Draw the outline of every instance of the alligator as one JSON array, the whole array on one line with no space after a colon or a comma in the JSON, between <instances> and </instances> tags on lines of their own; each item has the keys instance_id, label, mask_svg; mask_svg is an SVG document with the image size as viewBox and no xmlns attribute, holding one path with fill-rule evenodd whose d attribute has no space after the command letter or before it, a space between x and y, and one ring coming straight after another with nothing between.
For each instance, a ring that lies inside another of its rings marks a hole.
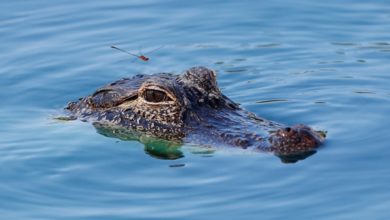
<instances>
[{"instance_id":1,"label":"alligator","mask_svg":"<svg viewBox=\"0 0 390 220\"><path fill-rule=\"evenodd\" d=\"M182 74L160 73L149 75L139 74L129 78L123 78L100 88L90 95L68 104L66 109L73 118L92 122L95 127L107 136L127 132L136 137L151 137L177 143L189 143L202 146L227 147L234 147L262 152L270 152L281 158L283 162L295 162L305 158L315 153L317 148L324 142L325 136L324 132L314 130L306 125L301 124L289 126L262 118L240 107L238 103L234 102L222 93L217 84L215 71L205 67L194 67L187 70Z\"/></svg>"}]
</instances>

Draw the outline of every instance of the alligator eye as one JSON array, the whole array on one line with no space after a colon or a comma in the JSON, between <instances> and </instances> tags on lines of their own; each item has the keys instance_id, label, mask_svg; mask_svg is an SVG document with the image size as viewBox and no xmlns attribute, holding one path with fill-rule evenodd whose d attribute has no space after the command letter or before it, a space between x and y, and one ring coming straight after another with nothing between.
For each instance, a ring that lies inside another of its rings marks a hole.
<instances>
[{"instance_id":1,"label":"alligator eye","mask_svg":"<svg viewBox=\"0 0 390 220\"><path fill-rule=\"evenodd\" d=\"M159 91L160 90L147 89L144 93L144 99L149 102L153 102L155 103L167 101L172 101L172 99L167 96L165 92Z\"/></svg>"}]
</instances>

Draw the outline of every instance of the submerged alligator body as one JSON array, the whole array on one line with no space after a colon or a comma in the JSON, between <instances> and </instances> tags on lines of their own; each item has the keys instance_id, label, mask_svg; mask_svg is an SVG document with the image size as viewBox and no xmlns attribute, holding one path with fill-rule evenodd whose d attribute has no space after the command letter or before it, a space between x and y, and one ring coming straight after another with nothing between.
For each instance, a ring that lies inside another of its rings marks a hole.
<instances>
[{"instance_id":1,"label":"submerged alligator body","mask_svg":"<svg viewBox=\"0 0 390 220\"><path fill-rule=\"evenodd\" d=\"M190 143L208 146L230 146L264 152L271 152L280 157L286 162L293 162L306 157L314 153L316 149L324 140L324 135L304 125L286 126L257 116L243 109L237 104L221 93L217 85L215 71L202 67L194 67L179 75L167 73L162 73L151 75L137 75L131 78L124 78L96 90L93 94L74 102L69 103L66 108L74 118L94 122L95 127L116 129L119 127L139 136L149 136L181 143Z\"/></svg>"}]
</instances>

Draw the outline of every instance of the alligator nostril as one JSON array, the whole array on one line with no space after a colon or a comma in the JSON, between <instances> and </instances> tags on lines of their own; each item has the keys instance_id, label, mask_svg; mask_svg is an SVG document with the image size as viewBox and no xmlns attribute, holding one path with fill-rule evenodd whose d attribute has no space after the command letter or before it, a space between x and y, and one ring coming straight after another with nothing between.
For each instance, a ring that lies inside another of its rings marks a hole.
<instances>
[{"instance_id":1,"label":"alligator nostril","mask_svg":"<svg viewBox=\"0 0 390 220\"><path fill-rule=\"evenodd\" d=\"M290 133L291 129L290 127L286 127L285 129L288 133L289 131Z\"/></svg>"}]
</instances>

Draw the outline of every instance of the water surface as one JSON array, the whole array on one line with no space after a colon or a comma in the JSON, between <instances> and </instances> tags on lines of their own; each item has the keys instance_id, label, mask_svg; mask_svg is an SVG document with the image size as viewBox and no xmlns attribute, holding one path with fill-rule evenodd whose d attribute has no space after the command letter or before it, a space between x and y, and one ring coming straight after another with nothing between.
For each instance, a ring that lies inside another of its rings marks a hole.
<instances>
[{"instance_id":1,"label":"water surface","mask_svg":"<svg viewBox=\"0 0 390 220\"><path fill-rule=\"evenodd\" d=\"M0 213L3 219L213 219L355 219L388 219L390 203L389 127L390 95L390 33L390 4L386 1L364 2L352 0L317 2L307 0L287 1L207 1L185 2L176 0L164 1L41 1L3 1L0 10L0 99ZM138 141L125 141L100 135L90 124L76 121L64 122L52 119L60 114L66 103L93 92L96 88L122 77L129 77L139 73L171 72L178 73L198 64L217 70L219 84L225 94L245 108L265 118L288 124L304 123L329 132L325 146L309 158L292 164L284 164L276 156L230 149L205 151L196 146L184 146L179 149L183 156L175 160L162 160L150 155ZM141 62L109 48L112 43L139 54L164 46L151 54L149 62Z\"/></svg>"}]
</instances>

